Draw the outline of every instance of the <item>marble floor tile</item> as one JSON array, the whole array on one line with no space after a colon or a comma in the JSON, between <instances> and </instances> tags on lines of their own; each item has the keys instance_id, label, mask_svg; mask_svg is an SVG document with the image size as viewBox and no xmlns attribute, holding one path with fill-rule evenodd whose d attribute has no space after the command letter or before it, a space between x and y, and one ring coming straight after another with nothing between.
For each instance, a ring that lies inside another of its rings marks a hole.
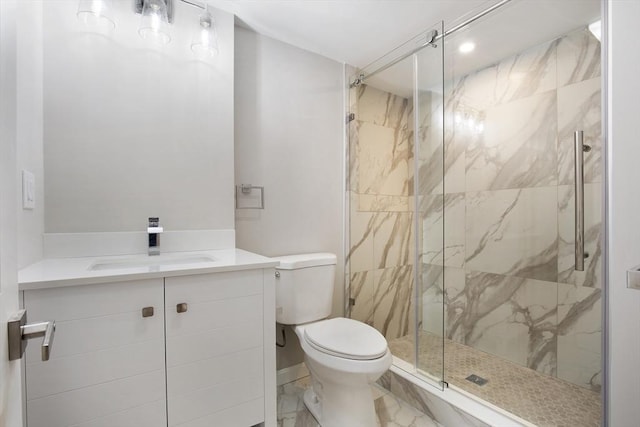
<instances>
[{"instance_id":1,"label":"marble floor tile","mask_svg":"<svg viewBox=\"0 0 640 427\"><path fill-rule=\"evenodd\" d=\"M444 339L444 379L449 383L480 398L539 426L595 427L600 426L601 402L599 393L518 365L504 359L464 345ZM443 345L442 337L422 331L419 335L418 351L420 368L433 375L440 375L443 361L442 356L429 350ZM413 345L406 345L406 341L412 344L413 337L407 336L388 342L394 356L411 361L413 357L412 353L407 351ZM480 386L465 379L471 374L475 374L489 381L484 385Z\"/></svg>"},{"instance_id":2,"label":"marble floor tile","mask_svg":"<svg viewBox=\"0 0 640 427\"><path fill-rule=\"evenodd\" d=\"M442 427L426 415L396 397L387 390L377 385L372 385L372 395L378 419L377 426L382 427ZM321 427L307 409L303 402L303 393L310 385L310 376L278 387L278 410L277 423L278 427Z\"/></svg>"}]
</instances>

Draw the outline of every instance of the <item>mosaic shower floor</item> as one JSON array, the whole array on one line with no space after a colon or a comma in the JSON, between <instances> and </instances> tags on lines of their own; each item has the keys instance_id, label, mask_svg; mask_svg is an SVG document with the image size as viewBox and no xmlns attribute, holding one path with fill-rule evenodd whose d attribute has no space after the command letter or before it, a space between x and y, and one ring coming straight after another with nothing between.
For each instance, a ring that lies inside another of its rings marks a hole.
<instances>
[{"instance_id":1,"label":"mosaic shower floor","mask_svg":"<svg viewBox=\"0 0 640 427\"><path fill-rule=\"evenodd\" d=\"M600 426L601 408L600 394L558 379L544 375L501 358L449 340L445 340L445 380L451 384L539 426L594 427ZM442 370L442 351L433 351L442 348L442 340L434 334L421 333L420 337L419 354L423 355L420 368L429 373L440 374ZM410 335L389 341L389 346L394 356L409 361L413 360L413 339ZM488 380L484 386L477 385L466 379L471 373Z\"/></svg>"},{"instance_id":2,"label":"mosaic shower floor","mask_svg":"<svg viewBox=\"0 0 640 427\"><path fill-rule=\"evenodd\" d=\"M430 418L397 398L392 394L378 385L373 385L372 390L376 410L378 417L378 426L383 427L442 427ZM310 376L278 387L278 418L277 423L278 427L320 427L309 411L305 407L303 401L303 393L310 385Z\"/></svg>"}]
</instances>

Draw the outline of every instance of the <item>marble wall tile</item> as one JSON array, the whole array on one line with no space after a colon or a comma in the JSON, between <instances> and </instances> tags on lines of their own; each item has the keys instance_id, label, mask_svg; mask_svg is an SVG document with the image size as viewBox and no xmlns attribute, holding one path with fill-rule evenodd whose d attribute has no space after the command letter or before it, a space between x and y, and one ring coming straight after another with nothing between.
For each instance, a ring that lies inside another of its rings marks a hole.
<instances>
[{"instance_id":1,"label":"marble wall tile","mask_svg":"<svg viewBox=\"0 0 640 427\"><path fill-rule=\"evenodd\" d=\"M463 289L456 289L454 284L447 284L447 300L446 304L447 316L447 334L450 339L490 353L547 374L555 374L556 364L557 283L471 271L467 272Z\"/></svg>"},{"instance_id":2,"label":"marble wall tile","mask_svg":"<svg viewBox=\"0 0 640 427\"><path fill-rule=\"evenodd\" d=\"M584 183L602 182L602 138L600 78L594 78L560 88L557 93L558 103L558 171L560 184L574 184L574 172L575 164L574 155L574 132L578 130L584 130L584 143L591 146L591 151L583 153L584 161Z\"/></svg>"},{"instance_id":3,"label":"marble wall tile","mask_svg":"<svg viewBox=\"0 0 640 427\"><path fill-rule=\"evenodd\" d=\"M408 129L406 131L406 137L408 146L407 153L408 158L407 179L407 193L410 197L415 195L415 164L414 160L415 150L415 129L413 125L413 119L411 119L409 125ZM413 114L411 108L410 110L410 114Z\"/></svg>"},{"instance_id":4,"label":"marble wall tile","mask_svg":"<svg viewBox=\"0 0 640 427\"><path fill-rule=\"evenodd\" d=\"M585 184L584 188L585 252L589 254L584 263L584 271L575 271L575 194L573 185L558 186L558 227L559 233L558 282L589 287L602 288L602 282L602 216L602 184Z\"/></svg>"},{"instance_id":5,"label":"marble wall tile","mask_svg":"<svg viewBox=\"0 0 640 427\"><path fill-rule=\"evenodd\" d=\"M466 255L466 267L470 270L509 275L546 281L557 281L557 260L558 256L557 245L557 187L543 187L515 190L507 190L467 193L466 198L466 241L465 245Z\"/></svg>"},{"instance_id":6,"label":"marble wall tile","mask_svg":"<svg viewBox=\"0 0 640 427\"><path fill-rule=\"evenodd\" d=\"M428 111L419 126L416 140L417 148L419 178L418 183L419 189L418 194L436 194L460 192L464 191L465 175L465 159L464 155L467 141L460 137L460 133L455 130L447 120L453 118L452 106L455 105L455 101L448 101L445 109L442 94L435 93L421 94L421 101L424 99L428 101L419 106L420 111Z\"/></svg>"},{"instance_id":7,"label":"marble wall tile","mask_svg":"<svg viewBox=\"0 0 640 427\"><path fill-rule=\"evenodd\" d=\"M408 111L411 105L408 99L379 89L365 84L357 87L358 120L385 127L400 129L406 129L408 120Z\"/></svg>"},{"instance_id":8,"label":"marble wall tile","mask_svg":"<svg viewBox=\"0 0 640 427\"><path fill-rule=\"evenodd\" d=\"M419 326L420 330L425 331L440 337L444 336L444 293L445 279L450 280L450 274L455 274L455 270L463 270L446 268L440 265L426 264L422 264L420 275L419 289L418 293L421 297L419 311L420 315Z\"/></svg>"},{"instance_id":9,"label":"marble wall tile","mask_svg":"<svg viewBox=\"0 0 640 427\"><path fill-rule=\"evenodd\" d=\"M398 375L391 373L390 382L390 387L391 393L419 410L443 426L468 427L488 427L490 426L465 412L460 408L452 405L436 396L435 394L423 389Z\"/></svg>"},{"instance_id":10,"label":"marble wall tile","mask_svg":"<svg viewBox=\"0 0 640 427\"><path fill-rule=\"evenodd\" d=\"M371 195L369 194L359 194L357 197L357 210L361 212L363 211L376 212L408 212L413 210L412 197L406 196Z\"/></svg>"},{"instance_id":11,"label":"marble wall tile","mask_svg":"<svg viewBox=\"0 0 640 427\"><path fill-rule=\"evenodd\" d=\"M347 151L347 157L348 173L346 185L347 190L353 192L358 192L359 187L359 162L358 158L359 148L359 130L360 122L356 120L351 120L348 125L348 135L349 141Z\"/></svg>"},{"instance_id":12,"label":"marble wall tile","mask_svg":"<svg viewBox=\"0 0 640 427\"><path fill-rule=\"evenodd\" d=\"M347 257L351 273L374 270L374 232L375 214L368 212L355 212L352 210L349 220L349 229L350 249Z\"/></svg>"},{"instance_id":13,"label":"marble wall tile","mask_svg":"<svg viewBox=\"0 0 640 427\"><path fill-rule=\"evenodd\" d=\"M558 353L558 365L557 376L562 379L595 391L601 391L601 381L601 290L579 286L558 284L558 329L557 333Z\"/></svg>"},{"instance_id":14,"label":"marble wall tile","mask_svg":"<svg viewBox=\"0 0 640 427\"><path fill-rule=\"evenodd\" d=\"M379 269L410 264L413 263L415 248L414 250L413 214L409 213L387 212L375 213L374 222L373 259L375 268Z\"/></svg>"},{"instance_id":15,"label":"marble wall tile","mask_svg":"<svg viewBox=\"0 0 640 427\"><path fill-rule=\"evenodd\" d=\"M390 128L365 122L361 122L358 129L358 194L409 195L408 169L410 160L408 132L398 129Z\"/></svg>"},{"instance_id":16,"label":"marble wall tile","mask_svg":"<svg viewBox=\"0 0 640 427\"><path fill-rule=\"evenodd\" d=\"M456 98L467 106L479 111L485 110L491 107L545 92L556 88L556 54L558 39L531 48L478 71L464 76L458 75L455 62L451 62L447 68L450 73L450 81L454 82L445 93L450 92L452 98ZM455 61L455 56L452 56L451 61Z\"/></svg>"},{"instance_id":17,"label":"marble wall tile","mask_svg":"<svg viewBox=\"0 0 640 427\"><path fill-rule=\"evenodd\" d=\"M466 190L471 191L536 187L553 185L557 184L557 116L555 91L550 91L506 104L502 104L486 110L483 137L476 140L466 148Z\"/></svg>"},{"instance_id":18,"label":"marble wall tile","mask_svg":"<svg viewBox=\"0 0 640 427\"><path fill-rule=\"evenodd\" d=\"M351 318L358 320L370 325L373 325L374 302L373 298L374 294L374 271L364 271L352 274L349 281L350 285L350 297L355 299L355 305L351 307Z\"/></svg>"},{"instance_id":19,"label":"marble wall tile","mask_svg":"<svg viewBox=\"0 0 640 427\"><path fill-rule=\"evenodd\" d=\"M388 339L392 339L404 336L410 333L414 328L413 305L413 265L406 265L398 267L389 268L374 271L374 301L373 326Z\"/></svg>"},{"instance_id":20,"label":"marble wall tile","mask_svg":"<svg viewBox=\"0 0 640 427\"><path fill-rule=\"evenodd\" d=\"M558 64L558 87L590 79L601 75L601 48L600 43L590 32L587 28L583 28L561 37L557 48Z\"/></svg>"},{"instance_id":21,"label":"marble wall tile","mask_svg":"<svg viewBox=\"0 0 640 427\"><path fill-rule=\"evenodd\" d=\"M495 103L500 104L508 103L515 100L546 92L555 89L557 82L556 78L557 60L556 56L558 40L554 40L531 48L523 52L503 60L496 65Z\"/></svg>"},{"instance_id":22,"label":"marble wall tile","mask_svg":"<svg viewBox=\"0 0 640 427\"><path fill-rule=\"evenodd\" d=\"M465 258L465 193L424 196L421 209L422 219L421 223L422 229L422 262L455 267L463 267Z\"/></svg>"},{"instance_id":23,"label":"marble wall tile","mask_svg":"<svg viewBox=\"0 0 640 427\"><path fill-rule=\"evenodd\" d=\"M351 295L351 274L349 273L350 269L348 262L345 265L344 284L345 282L344 293L345 297L343 300L343 312L344 317L351 318L352 312L352 307L350 303L349 298Z\"/></svg>"}]
</instances>

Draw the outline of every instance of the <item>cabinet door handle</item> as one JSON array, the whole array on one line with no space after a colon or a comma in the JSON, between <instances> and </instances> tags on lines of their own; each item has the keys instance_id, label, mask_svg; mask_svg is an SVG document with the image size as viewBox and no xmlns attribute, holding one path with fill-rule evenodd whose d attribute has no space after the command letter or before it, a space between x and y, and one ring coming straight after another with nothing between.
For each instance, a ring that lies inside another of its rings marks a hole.
<instances>
[{"instance_id":1,"label":"cabinet door handle","mask_svg":"<svg viewBox=\"0 0 640 427\"><path fill-rule=\"evenodd\" d=\"M142 318L151 317L154 315L154 307L150 306L151 307L146 307L142 308Z\"/></svg>"},{"instance_id":2,"label":"cabinet door handle","mask_svg":"<svg viewBox=\"0 0 640 427\"><path fill-rule=\"evenodd\" d=\"M43 322L27 324L26 310L22 309L8 319L7 323L8 333L8 352L9 360L15 360L21 358L26 347L26 340L33 338L44 336L43 342L41 346L41 355L42 361L49 361L56 326L55 321Z\"/></svg>"},{"instance_id":3,"label":"cabinet door handle","mask_svg":"<svg viewBox=\"0 0 640 427\"><path fill-rule=\"evenodd\" d=\"M177 314L178 313L183 313L187 312L188 308L188 307L187 303L180 303L176 305Z\"/></svg>"}]
</instances>

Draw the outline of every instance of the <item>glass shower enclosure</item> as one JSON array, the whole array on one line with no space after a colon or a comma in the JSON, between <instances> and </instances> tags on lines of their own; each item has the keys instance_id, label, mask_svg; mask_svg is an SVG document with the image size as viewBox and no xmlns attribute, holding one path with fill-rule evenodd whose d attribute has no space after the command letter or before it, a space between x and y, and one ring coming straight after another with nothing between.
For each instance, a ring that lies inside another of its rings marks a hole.
<instances>
[{"instance_id":1,"label":"glass shower enclosure","mask_svg":"<svg viewBox=\"0 0 640 427\"><path fill-rule=\"evenodd\" d=\"M396 366L441 389L450 385L536 424L599 425L601 413L603 254L603 200L600 42L596 29L600 13L600 1L584 0L579 11L569 2L511 1L497 3L468 21L448 28L441 22L349 77L348 245L346 271L349 316L374 326L387 338Z\"/></svg>"}]
</instances>

